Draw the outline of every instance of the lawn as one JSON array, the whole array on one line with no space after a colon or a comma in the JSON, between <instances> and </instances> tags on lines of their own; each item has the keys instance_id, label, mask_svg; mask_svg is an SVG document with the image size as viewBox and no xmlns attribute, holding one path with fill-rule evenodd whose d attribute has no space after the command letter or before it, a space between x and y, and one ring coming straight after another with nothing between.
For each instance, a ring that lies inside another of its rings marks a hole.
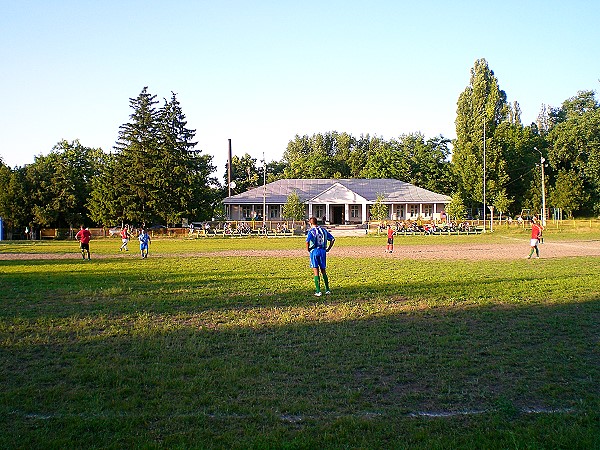
<instances>
[{"instance_id":1,"label":"lawn","mask_svg":"<svg viewBox=\"0 0 600 450\"><path fill-rule=\"evenodd\" d=\"M57 258L0 261L0 448L600 448L600 296L599 257L503 261L391 260L384 257L360 258L331 254L328 262L333 295L315 299L307 257L225 257L219 253L232 249L280 249L302 246L302 239L257 239L155 240L148 261L137 258L133 243L129 255L118 254L119 240L97 240L92 242L93 261L77 260L77 245L71 242L17 243L0 244L0 252L57 254ZM383 245L381 237L338 238L337 246ZM434 237L458 245L498 238L498 234L485 236ZM426 245L427 240L417 236L410 244ZM58 257L67 252L75 253L74 259ZM517 237L527 232L508 230ZM398 237L397 246L408 245Z\"/></svg>"}]
</instances>

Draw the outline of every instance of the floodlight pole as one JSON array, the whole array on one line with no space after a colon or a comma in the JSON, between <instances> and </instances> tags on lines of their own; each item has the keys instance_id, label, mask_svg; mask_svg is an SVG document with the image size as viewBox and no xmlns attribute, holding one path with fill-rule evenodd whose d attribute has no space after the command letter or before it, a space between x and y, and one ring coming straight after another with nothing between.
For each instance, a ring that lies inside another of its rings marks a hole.
<instances>
[{"instance_id":1,"label":"floodlight pole","mask_svg":"<svg viewBox=\"0 0 600 450\"><path fill-rule=\"evenodd\" d=\"M541 181L542 195L542 226L545 227L546 225L546 212L545 189L545 178L544 167L545 159L542 154L536 147L533 148L540 154L541 177L542 177Z\"/></svg>"}]
</instances>

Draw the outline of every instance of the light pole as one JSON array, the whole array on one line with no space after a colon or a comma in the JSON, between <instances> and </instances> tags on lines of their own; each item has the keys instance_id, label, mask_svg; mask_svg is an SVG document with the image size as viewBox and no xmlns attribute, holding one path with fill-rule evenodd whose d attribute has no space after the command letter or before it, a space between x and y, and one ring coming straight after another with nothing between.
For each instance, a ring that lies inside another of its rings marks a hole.
<instances>
[{"instance_id":1,"label":"light pole","mask_svg":"<svg viewBox=\"0 0 600 450\"><path fill-rule=\"evenodd\" d=\"M486 125L484 120L483 133L483 231L485 234L486 228L486 207L487 209L486 200Z\"/></svg>"},{"instance_id":2,"label":"light pole","mask_svg":"<svg viewBox=\"0 0 600 450\"><path fill-rule=\"evenodd\" d=\"M542 226L545 227L546 225L546 212L545 189L545 180L544 167L545 159L540 151L535 146L534 148L540 155L541 177L542 199Z\"/></svg>"},{"instance_id":3,"label":"light pole","mask_svg":"<svg viewBox=\"0 0 600 450\"><path fill-rule=\"evenodd\" d=\"M265 157L263 151L263 161L262 159L263 167L263 218L263 229L266 223L266 162Z\"/></svg>"}]
</instances>

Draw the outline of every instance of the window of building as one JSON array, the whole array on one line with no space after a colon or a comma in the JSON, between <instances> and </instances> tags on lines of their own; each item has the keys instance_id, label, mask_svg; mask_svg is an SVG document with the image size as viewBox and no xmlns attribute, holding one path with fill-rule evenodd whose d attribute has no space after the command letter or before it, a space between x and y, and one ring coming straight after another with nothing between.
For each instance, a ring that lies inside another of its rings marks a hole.
<instances>
[{"instance_id":1,"label":"window of building","mask_svg":"<svg viewBox=\"0 0 600 450\"><path fill-rule=\"evenodd\" d=\"M412 204L414 205L409 205L409 213L410 217L418 217L419 215L419 205L418 205Z\"/></svg>"},{"instance_id":2,"label":"window of building","mask_svg":"<svg viewBox=\"0 0 600 450\"><path fill-rule=\"evenodd\" d=\"M272 205L271 207L270 205L268 209L269 213L269 218L272 219L278 219L280 216L279 210L280 212L280 210L278 205Z\"/></svg>"},{"instance_id":3,"label":"window of building","mask_svg":"<svg viewBox=\"0 0 600 450\"><path fill-rule=\"evenodd\" d=\"M351 205L350 212L351 218L357 219L360 218L360 205Z\"/></svg>"},{"instance_id":4,"label":"window of building","mask_svg":"<svg viewBox=\"0 0 600 450\"><path fill-rule=\"evenodd\" d=\"M395 208L395 216L397 220L402 220L405 218L404 205L396 205Z\"/></svg>"},{"instance_id":5,"label":"window of building","mask_svg":"<svg viewBox=\"0 0 600 450\"><path fill-rule=\"evenodd\" d=\"M250 206L243 206L242 209L242 217L245 219L251 219L252 217L252 207Z\"/></svg>"},{"instance_id":6,"label":"window of building","mask_svg":"<svg viewBox=\"0 0 600 450\"><path fill-rule=\"evenodd\" d=\"M424 217L431 217L433 212L433 205L429 204L427 205L423 205L423 213Z\"/></svg>"},{"instance_id":7,"label":"window of building","mask_svg":"<svg viewBox=\"0 0 600 450\"><path fill-rule=\"evenodd\" d=\"M313 208L313 212L315 217L320 219L326 215L325 212L325 205L314 205Z\"/></svg>"}]
</instances>

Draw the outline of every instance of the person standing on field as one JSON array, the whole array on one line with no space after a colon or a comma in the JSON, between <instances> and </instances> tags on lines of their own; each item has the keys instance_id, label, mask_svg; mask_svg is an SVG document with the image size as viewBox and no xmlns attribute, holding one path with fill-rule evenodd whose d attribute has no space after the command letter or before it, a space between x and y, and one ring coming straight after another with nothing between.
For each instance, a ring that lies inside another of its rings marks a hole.
<instances>
[{"instance_id":1,"label":"person standing on field","mask_svg":"<svg viewBox=\"0 0 600 450\"><path fill-rule=\"evenodd\" d=\"M392 253L393 251L393 243L394 239L393 237L395 233L393 229L389 223L387 226L387 239L386 252Z\"/></svg>"},{"instance_id":2,"label":"person standing on field","mask_svg":"<svg viewBox=\"0 0 600 450\"><path fill-rule=\"evenodd\" d=\"M144 228L143 228L139 236L138 235L138 239L140 242L140 247L141 257L143 258L147 258L149 251L149 245L151 241L150 235L147 232Z\"/></svg>"},{"instance_id":3,"label":"person standing on field","mask_svg":"<svg viewBox=\"0 0 600 450\"><path fill-rule=\"evenodd\" d=\"M540 255L538 246L542 235L543 227L539 224L537 222L535 218L532 218L531 221L532 226L532 230L530 242L531 249L527 259L530 259L535 251L536 255L536 258L540 259Z\"/></svg>"},{"instance_id":4,"label":"person standing on field","mask_svg":"<svg viewBox=\"0 0 600 450\"><path fill-rule=\"evenodd\" d=\"M80 243L80 247L83 261L84 259L87 251L87 259L89 260L91 259L90 254L89 243L91 239L91 234L89 230L85 228L82 224L79 231L75 237Z\"/></svg>"},{"instance_id":5,"label":"person standing on field","mask_svg":"<svg viewBox=\"0 0 600 450\"><path fill-rule=\"evenodd\" d=\"M128 250L127 246L130 239L130 234L128 226L124 226L120 233L122 240L122 244L119 250L124 251L122 250L128 251Z\"/></svg>"},{"instance_id":6,"label":"person standing on field","mask_svg":"<svg viewBox=\"0 0 600 450\"><path fill-rule=\"evenodd\" d=\"M306 242L306 248L310 255L310 266L313 270L314 280L316 290L314 295L320 297L322 294L320 287L320 273L322 274L325 287L325 294L329 296L330 292L328 277L326 271L326 255L334 244L335 239L327 229L318 226L316 216L309 219L310 228L307 233Z\"/></svg>"}]
</instances>

